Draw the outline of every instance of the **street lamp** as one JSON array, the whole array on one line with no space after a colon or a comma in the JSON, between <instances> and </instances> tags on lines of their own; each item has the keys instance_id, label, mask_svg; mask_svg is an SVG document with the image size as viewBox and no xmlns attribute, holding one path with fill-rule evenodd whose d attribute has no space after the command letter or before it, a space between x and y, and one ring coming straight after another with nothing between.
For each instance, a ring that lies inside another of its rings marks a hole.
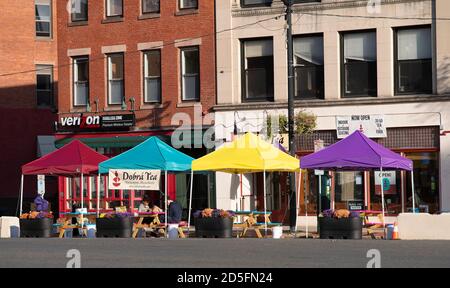
<instances>
[{"instance_id":1,"label":"street lamp","mask_svg":"<svg viewBox=\"0 0 450 288\"><path fill-rule=\"evenodd\" d=\"M282 0L286 8L287 39L287 45L288 49L287 53L288 69L288 125L289 147L289 152L293 157L296 154L294 124L294 69L293 48L292 25L292 12L293 0ZM295 173L289 173L289 184L290 206L290 228L291 232L296 231L297 211L297 206L295 187Z\"/></svg>"}]
</instances>

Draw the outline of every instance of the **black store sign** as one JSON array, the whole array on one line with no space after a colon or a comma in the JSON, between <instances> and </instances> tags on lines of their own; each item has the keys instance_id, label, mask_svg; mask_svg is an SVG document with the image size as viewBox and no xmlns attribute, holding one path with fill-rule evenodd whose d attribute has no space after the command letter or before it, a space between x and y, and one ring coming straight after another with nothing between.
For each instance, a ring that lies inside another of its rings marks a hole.
<instances>
[{"instance_id":1,"label":"black store sign","mask_svg":"<svg viewBox=\"0 0 450 288\"><path fill-rule=\"evenodd\" d=\"M135 126L135 114L119 114L117 115L93 115L85 116L87 115L73 116L61 117L58 126L58 131L89 131L98 130L102 131L109 130L127 130L131 127Z\"/></svg>"}]
</instances>

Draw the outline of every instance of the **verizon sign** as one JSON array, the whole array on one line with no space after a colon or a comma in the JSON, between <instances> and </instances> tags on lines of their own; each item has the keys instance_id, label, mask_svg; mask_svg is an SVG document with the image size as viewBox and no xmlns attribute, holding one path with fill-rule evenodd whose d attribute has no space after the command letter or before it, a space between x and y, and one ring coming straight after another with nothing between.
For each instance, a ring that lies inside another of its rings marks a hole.
<instances>
[{"instance_id":1,"label":"verizon sign","mask_svg":"<svg viewBox=\"0 0 450 288\"><path fill-rule=\"evenodd\" d=\"M110 190L141 190L156 191L160 189L160 183L161 171L157 170L109 170L109 186L108 184Z\"/></svg>"},{"instance_id":2,"label":"verizon sign","mask_svg":"<svg viewBox=\"0 0 450 288\"><path fill-rule=\"evenodd\" d=\"M85 116L87 115L73 116L61 117L58 126L58 131L67 131L90 130L114 130L127 129L135 125L135 118L134 114L122 114L120 115L93 115Z\"/></svg>"}]
</instances>

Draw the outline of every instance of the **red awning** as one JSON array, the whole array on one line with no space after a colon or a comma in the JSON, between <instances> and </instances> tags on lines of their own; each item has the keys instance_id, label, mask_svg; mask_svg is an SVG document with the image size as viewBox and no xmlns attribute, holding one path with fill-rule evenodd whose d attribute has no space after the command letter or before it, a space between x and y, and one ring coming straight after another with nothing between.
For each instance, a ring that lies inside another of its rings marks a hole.
<instances>
[{"instance_id":1,"label":"red awning","mask_svg":"<svg viewBox=\"0 0 450 288\"><path fill-rule=\"evenodd\" d=\"M87 175L96 173L98 170L98 164L109 159L107 157L98 153L84 144L77 140L75 140L59 149L41 158L22 166L22 175L38 175L71 176L75 176L83 174Z\"/></svg>"}]
</instances>

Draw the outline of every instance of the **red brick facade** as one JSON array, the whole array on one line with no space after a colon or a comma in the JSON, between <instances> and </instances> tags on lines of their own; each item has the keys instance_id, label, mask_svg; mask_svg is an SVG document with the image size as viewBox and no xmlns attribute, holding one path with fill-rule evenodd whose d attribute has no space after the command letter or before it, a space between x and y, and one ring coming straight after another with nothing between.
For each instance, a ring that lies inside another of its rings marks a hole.
<instances>
[{"instance_id":1,"label":"red brick facade","mask_svg":"<svg viewBox=\"0 0 450 288\"><path fill-rule=\"evenodd\" d=\"M60 117L70 116L70 113L85 112L85 108L74 108L72 104L72 58L68 56L73 49L84 49L81 51L90 51L89 60L90 104L93 114L98 111L100 115L106 113L111 114L123 112L120 106L107 106L107 66L105 54L105 48L120 45L124 50L125 96L128 110L132 109L130 100L133 96L135 103L136 127L145 130L152 130L171 126L171 117L175 112L193 113L193 103L181 103L180 98L181 91L180 84L180 48L175 46L199 45L200 54L200 100L205 114L215 103L215 48L214 1L208 0L199 0L199 9L180 12L178 8L178 0L161 0L160 14L150 19L142 19L141 12L141 0L125 0L123 17L112 21L105 20L105 1L89 1L88 12L88 21L77 25L70 23L70 15L66 12L66 1L58 1L58 60L60 65L59 72L59 109ZM162 43L161 53L162 81L162 104L157 106L143 105L143 55L138 46L139 43ZM200 40L180 42L174 45L177 41L191 38L200 38ZM98 108L94 102L98 99Z\"/></svg>"},{"instance_id":2,"label":"red brick facade","mask_svg":"<svg viewBox=\"0 0 450 288\"><path fill-rule=\"evenodd\" d=\"M57 44L56 21L53 21L53 34L51 39L37 39L35 28L35 0L22 0L20 1L0 1L0 33L1 37L0 44L0 128L2 132L0 136L0 142L2 149L0 155L0 174L4 180L0 194L0 214L12 215L15 211L20 185L20 166L37 158L37 135L50 135L54 134L53 125L57 118L50 108L37 108L36 83L36 65L42 64L57 66ZM36 192L36 179L32 177L27 177L25 185L25 198L34 197ZM53 76L55 82L54 89L54 96L57 92L57 74L54 70ZM56 19L56 5L53 5L53 19Z\"/></svg>"}]
</instances>

